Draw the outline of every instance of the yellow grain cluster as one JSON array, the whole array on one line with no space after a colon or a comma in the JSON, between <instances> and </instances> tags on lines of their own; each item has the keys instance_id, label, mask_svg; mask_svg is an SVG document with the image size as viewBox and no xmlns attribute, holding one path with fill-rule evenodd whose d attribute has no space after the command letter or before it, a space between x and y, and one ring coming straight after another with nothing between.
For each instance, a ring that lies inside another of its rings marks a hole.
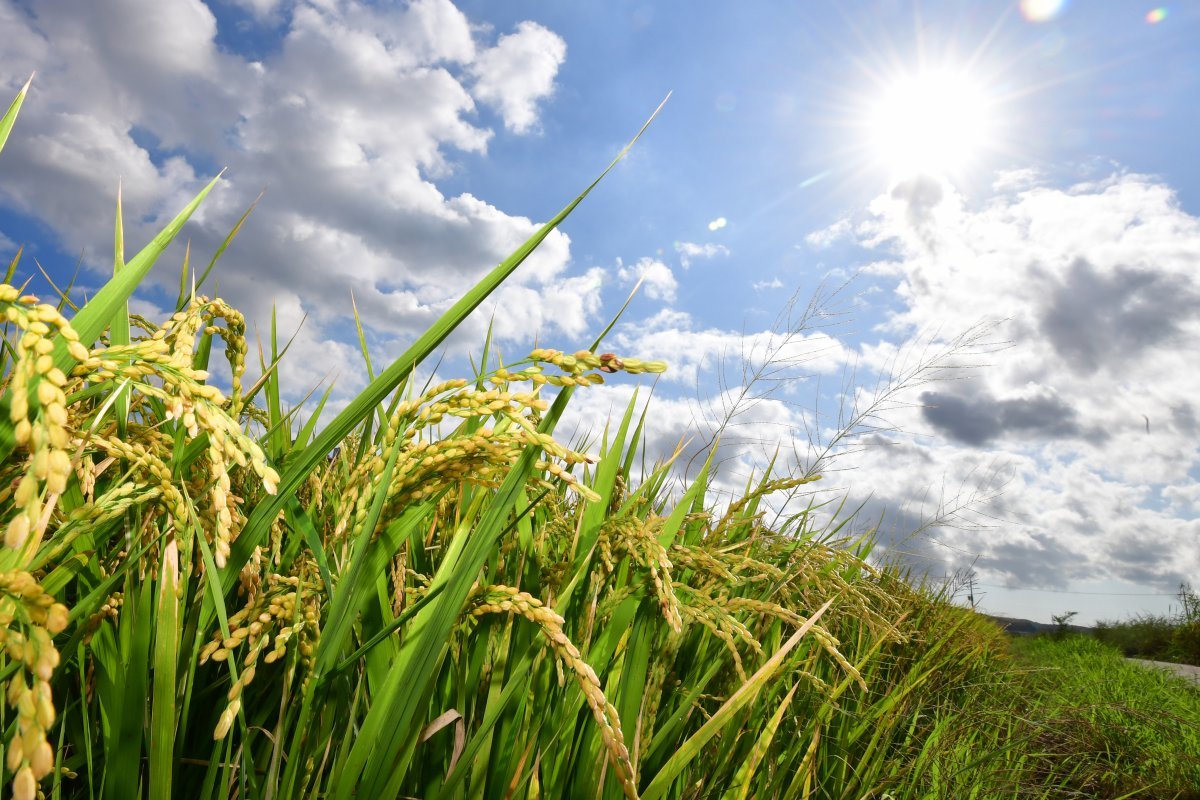
<instances>
[{"instance_id":1,"label":"yellow grain cluster","mask_svg":"<svg viewBox=\"0 0 1200 800\"><path fill-rule=\"evenodd\" d=\"M39 303L35 296L21 296L17 288L0 283L0 308L5 322L14 324L19 331L14 344L14 360L6 386L10 399L10 418L16 443L25 453L11 497L16 513L5 525L5 551L0 558L8 570L0 575L0 644L17 670L7 683L6 701L17 710L16 729L6 748L6 765L13 774L13 795L18 800L33 800L38 781L52 770L55 756L45 734L56 717L49 681L60 659L51 637L66 628L69 610L44 591L34 576L24 570L41 542L59 496L65 489L73 470L69 453L70 438L66 392L68 377L55 363L55 336L61 337L69 357L79 362L89 356L75 331L54 306Z\"/></svg>"},{"instance_id":2,"label":"yellow grain cluster","mask_svg":"<svg viewBox=\"0 0 1200 800\"><path fill-rule=\"evenodd\" d=\"M199 296L146 337L131 343L95 350L75 368L73 375L91 382L129 382L132 411L147 397L162 401L168 419L178 419L190 439L207 433L208 509L214 558L220 568L225 565L235 533L236 498L231 495L230 470L234 466L253 469L267 493L274 493L280 476L267 464L261 447L243 431L238 419L241 406L241 386L246 348L242 316L221 300ZM139 436L120 439L110 433L97 433L91 440L99 449L136 467L152 485L157 485L176 530L185 526L190 510L174 482L168 465L175 443L167 437ZM231 371L231 398L207 382L209 374L192 366L196 340L201 332L224 338Z\"/></svg>"},{"instance_id":3,"label":"yellow grain cluster","mask_svg":"<svg viewBox=\"0 0 1200 800\"><path fill-rule=\"evenodd\" d=\"M241 707L241 693L254 679L260 657L268 665L286 656L290 643L295 639L300 657L310 666L320 631L319 596L316 586L296 576L269 574L265 588L253 595L247 605L228 619L230 634L226 639L219 631L200 653L200 663L226 661L245 645L246 654L242 662L243 670L233 683L227 694L228 703L221 715L214 731L214 739L222 739L227 735Z\"/></svg>"},{"instance_id":4,"label":"yellow grain cluster","mask_svg":"<svg viewBox=\"0 0 1200 800\"><path fill-rule=\"evenodd\" d=\"M6 322L14 324L20 331L15 340L15 357L7 388L11 398L10 415L16 443L27 450L27 467L18 484L13 497L18 513L7 523L4 542L8 548L25 549L33 533L34 541L27 550L35 549L45 530L48 514L43 514L45 496L55 497L64 491L72 470L69 452L68 413L64 390L69 380L55 362L54 334L62 337L70 357L77 361L87 360L88 353L69 323L53 305L39 303L35 296L22 296L14 286L0 283L0 308Z\"/></svg>"},{"instance_id":5,"label":"yellow grain cluster","mask_svg":"<svg viewBox=\"0 0 1200 800\"><path fill-rule=\"evenodd\" d=\"M603 569L594 573L593 580L598 581L614 572L620 559L625 556L649 574L654 593L657 598L664 618L675 633L681 632L683 623L680 612L680 605L672 586L671 576L673 567L666 550L657 539L663 519L651 516L648 520L635 517L613 517L603 525L597 539L597 555Z\"/></svg>"},{"instance_id":6,"label":"yellow grain cluster","mask_svg":"<svg viewBox=\"0 0 1200 800\"><path fill-rule=\"evenodd\" d=\"M595 501L599 497L571 473L572 466L591 462L589 456L566 447L549 435L538 430L539 415L550 407L540 396L536 387L543 384L584 385L603 382L600 373L591 371L662 372L666 365L581 351L569 357L559 351L539 349L530 353L528 368L511 370L501 367L485 378L493 389L482 389L458 378L429 387L418 397L400 402L391 413L380 447L356 466L343 488L337 528L338 537L362 528L389 460L395 460L380 520L390 519L408 504L465 484L495 488L528 446L540 447L548 456L535 462L536 469L554 479L560 480L585 499ZM546 376L538 362L553 364L568 373L560 376ZM533 392L510 391L510 385L522 382L533 383ZM448 432L440 428L451 418L463 421L457 429ZM535 475L533 484L547 485L547 479Z\"/></svg>"},{"instance_id":7,"label":"yellow grain cluster","mask_svg":"<svg viewBox=\"0 0 1200 800\"><path fill-rule=\"evenodd\" d=\"M249 467L272 493L279 479L256 442L244 433L238 420L246 349L242 316L219 300L197 297L164 324L129 343L88 348L58 309L0 283L0 317L16 329L4 386L16 448L5 465L1 493L15 513L4 522L4 550L0 552L0 587L0 642L12 663L22 667L8 680L6 698L17 711L17 727L7 744L6 763L13 775L13 795L21 800L35 796L38 782L53 767L53 754L45 734L55 715L49 681L59 657L51 638L66 628L67 612L26 570L36 557L45 560L42 544L52 532L55 553L61 553L82 530L121 516L134 507L149 510L159 507L167 524L160 529L153 513L141 515L150 542L160 534L199 529L211 539L217 564L223 565L239 526L235 516L239 500L231 492L230 469ZM150 409L151 401L160 401L168 419L178 419L188 440L207 434L207 459L199 459L204 476L174 475L175 438L156 427L164 421ZM231 399L206 382L209 374L192 366L197 338L202 332L223 338L233 374ZM118 591L82 625L85 643L103 622L115 618L123 598ZM65 513L58 507L71 479L76 479L84 502ZM127 477L94 496L97 476L116 465ZM118 423L113 413L113 397L125 396L127 416ZM196 509L189 498L208 495L206 508Z\"/></svg>"},{"instance_id":8,"label":"yellow grain cluster","mask_svg":"<svg viewBox=\"0 0 1200 800\"><path fill-rule=\"evenodd\" d=\"M29 572L14 570L0 574L0 643L10 662L20 667L7 682L6 701L17 711L16 728L6 750L6 767L14 774L13 795L17 800L33 800L38 780L50 773L54 765L54 752L47 738L47 731L55 722L56 714L49 682L59 662L59 654L52 641L52 636L65 630L68 619L68 609L45 592Z\"/></svg>"}]
</instances>

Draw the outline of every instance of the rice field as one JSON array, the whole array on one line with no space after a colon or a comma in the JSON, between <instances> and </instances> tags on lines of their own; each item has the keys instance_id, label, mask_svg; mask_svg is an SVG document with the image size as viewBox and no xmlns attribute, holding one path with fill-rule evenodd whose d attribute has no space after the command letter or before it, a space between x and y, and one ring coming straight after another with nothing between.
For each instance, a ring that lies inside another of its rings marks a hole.
<instances>
[{"instance_id":1,"label":"rice field","mask_svg":"<svg viewBox=\"0 0 1200 800\"><path fill-rule=\"evenodd\" d=\"M0 622L4 782L15 798L685 798L1058 797L1080 774L1069 758L1047 768L1040 744L1022 739L1008 704L1032 683L996 626L871 556L872 537L851 535L845 518L819 525L808 510L782 518L767 513L774 496L801 491L820 476L762 473L731 500L713 495L708 466L681 489L668 461L642 469L644 412L597 421L591 449L556 436L556 425L576 391L670 369L668 364L608 353L600 340L533 350L517 360L502 362L487 343L477 373L431 385L416 383L416 369L586 196L591 186L465 296L325 425L298 422L283 401L305 387L282 387L276 367L284 350L271 325L260 379L244 380L251 345L241 313L191 284L186 262L175 312L163 321L130 315L127 301L214 185L214 180L146 247L127 260L118 201L112 280L80 306L67 291L38 299L14 284L19 252L0 287L4 325L0 414ZM20 111L24 90L0 121L1 148ZM219 365L232 379L220 389L209 378Z\"/></svg>"}]
</instances>

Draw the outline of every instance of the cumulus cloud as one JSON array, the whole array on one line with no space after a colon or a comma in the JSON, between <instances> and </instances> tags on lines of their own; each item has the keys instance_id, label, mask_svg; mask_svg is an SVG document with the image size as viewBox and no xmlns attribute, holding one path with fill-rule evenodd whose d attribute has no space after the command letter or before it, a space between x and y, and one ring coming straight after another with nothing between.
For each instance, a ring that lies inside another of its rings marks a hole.
<instances>
[{"instance_id":1,"label":"cumulus cloud","mask_svg":"<svg viewBox=\"0 0 1200 800\"><path fill-rule=\"evenodd\" d=\"M626 285L641 281L642 287L641 291L649 298L670 302L674 302L678 285L671 268L659 260L644 256L635 265L625 266L618 259L618 278Z\"/></svg>"},{"instance_id":2,"label":"cumulus cloud","mask_svg":"<svg viewBox=\"0 0 1200 800\"><path fill-rule=\"evenodd\" d=\"M1195 405L1200 378L1192 363L1200 343L1195 311L1200 295L1200 219L1183 210L1170 186L1148 176L1118 173L1105 179L1063 188L1040 185L1029 175L1004 179L1004 192L974 207L948 187L924 180L908 183L873 203L865 221L855 228L858 243L876 258L868 270L894 287L898 308L883 327L877 361L891 349L887 342L922 331L958 332L986 317L1002 321L1001 334L1012 343L969 381L929 386L889 420L902 432L889 437L893 447L867 448L848 460L880 504L895 508L928 490L1001 464L1009 476L1004 492L979 506L990 527L985 533L951 527L938 531L938 544L924 552L936 575L980 557L974 568L993 584L1066 588L1073 579L1121 580L1170 592L1179 580L1200 571L1192 476L1200 466ZM920 518L938 505L917 503Z\"/></svg>"},{"instance_id":3,"label":"cumulus cloud","mask_svg":"<svg viewBox=\"0 0 1200 800\"><path fill-rule=\"evenodd\" d=\"M836 372L844 366L850 356L845 346L827 333L819 331L800 331L791 333L776 330L740 331L699 325L689 313L672 309L664 309L651 317L623 326L615 332L615 341L623 350L640 357L666 360L671 367L663 377L666 381L694 385L732 365L740 372L754 370L770 362L780 369L790 370L793 378L799 380L805 375Z\"/></svg>"},{"instance_id":4,"label":"cumulus cloud","mask_svg":"<svg viewBox=\"0 0 1200 800\"><path fill-rule=\"evenodd\" d=\"M1099 270L1081 256L1073 261L1061 276L1047 277L1049 296L1037 319L1038 331L1044 335L1064 362L1077 372L1094 373L1102 367L1121 368L1131 359L1139 359L1150 349L1179 342L1185 336L1184 325L1190 322L1198 299L1196 282L1189 276L1158 271L1153 264L1134 268L1119 264L1108 270Z\"/></svg>"},{"instance_id":5,"label":"cumulus cloud","mask_svg":"<svg viewBox=\"0 0 1200 800\"><path fill-rule=\"evenodd\" d=\"M552 93L555 77L566 56L566 44L560 36L536 23L527 21L519 24L515 32L501 37L495 46L481 53L470 69L475 78L474 95L480 101L497 109L501 114L508 129L517 133L526 133L535 127L538 119L538 104Z\"/></svg>"},{"instance_id":6,"label":"cumulus cloud","mask_svg":"<svg viewBox=\"0 0 1200 800\"><path fill-rule=\"evenodd\" d=\"M1167 512L1183 518L1195 518L1200 512L1200 483L1189 483L1184 485L1174 485L1165 487L1162 492L1162 497L1167 503Z\"/></svg>"},{"instance_id":7,"label":"cumulus cloud","mask_svg":"<svg viewBox=\"0 0 1200 800\"><path fill-rule=\"evenodd\" d=\"M1102 428L1086 432L1080 425L1076 411L1053 392L1034 386L1028 395L1001 399L991 395L986 391L972 392L927 391L919 394L924 420L953 441L972 446L986 445L1010 432L1024 437L1038 437L1044 440L1087 437L1100 442L1108 436Z\"/></svg>"},{"instance_id":8,"label":"cumulus cloud","mask_svg":"<svg viewBox=\"0 0 1200 800\"><path fill-rule=\"evenodd\" d=\"M810 246L817 249L827 248L836 242L849 236L852 231L852 226L850 221L846 219L840 219L827 227L810 233L805 236L805 242Z\"/></svg>"},{"instance_id":9,"label":"cumulus cloud","mask_svg":"<svg viewBox=\"0 0 1200 800\"><path fill-rule=\"evenodd\" d=\"M686 269L690 268L693 259L707 259L719 256L727 256L731 253L727 247L713 243L700 244L691 242L676 242L675 247L676 251L680 256L680 264Z\"/></svg>"},{"instance_id":10,"label":"cumulus cloud","mask_svg":"<svg viewBox=\"0 0 1200 800\"><path fill-rule=\"evenodd\" d=\"M393 354L539 227L537 221L505 212L482 196L444 194L438 183L453 172L458 153L485 153L495 132L479 123L477 102L495 108L510 133L533 132L566 52L559 36L538 25L526 22L494 40L447 0L378 5L334 0L315 2L241 1L253 20L284 32L280 44L259 62L217 45L217 19L200 0L163 0L150 15L138 0L97 4L79 0L52 0L34 5L0 0L0 24L7 41L0 82L10 97L35 69L38 76L0 165L0 203L40 218L57 236L63 249L88 253L86 264L103 271L118 181L123 185L127 243L131 253L178 211L222 164L229 170L188 227L193 256L210 254L263 187L268 191L218 269L221 294L254 319L264 319L273 306L303 311L314 375L348 363L334 332L349 315L352 290L381 357ZM598 277L571 272L569 238L555 231L516 273L510 285L464 327L463 337L479 335L495 309L498 337L533 338L535 323L570 336L580 333L598 306ZM170 293L179 276L152 273L147 289ZM527 307L520 324L505 322L517 301ZM162 260L178 264L179 250Z\"/></svg>"},{"instance_id":11,"label":"cumulus cloud","mask_svg":"<svg viewBox=\"0 0 1200 800\"><path fill-rule=\"evenodd\" d=\"M946 188L940 180L924 175L920 175L897 184L892 190L890 196L896 205L904 209L910 232L919 237L931 249L936 246L935 233L932 229L938 221L936 212L946 195Z\"/></svg>"},{"instance_id":12,"label":"cumulus cloud","mask_svg":"<svg viewBox=\"0 0 1200 800\"><path fill-rule=\"evenodd\" d=\"M716 231L725 227L729 223L725 217L718 217L708 223L708 229L711 231Z\"/></svg>"}]
</instances>

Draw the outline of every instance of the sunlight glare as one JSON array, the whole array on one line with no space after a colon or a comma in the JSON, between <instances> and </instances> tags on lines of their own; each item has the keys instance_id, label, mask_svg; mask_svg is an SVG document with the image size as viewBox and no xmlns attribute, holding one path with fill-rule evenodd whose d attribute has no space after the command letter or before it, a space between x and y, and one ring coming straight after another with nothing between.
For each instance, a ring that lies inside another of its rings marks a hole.
<instances>
[{"instance_id":1,"label":"sunlight glare","mask_svg":"<svg viewBox=\"0 0 1200 800\"><path fill-rule=\"evenodd\" d=\"M887 86L869 114L868 132L875 159L897 179L921 173L943 176L964 169L987 143L990 131L989 106L982 88L964 76L947 70L921 73L900 77Z\"/></svg>"},{"instance_id":2,"label":"sunlight glare","mask_svg":"<svg viewBox=\"0 0 1200 800\"><path fill-rule=\"evenodd\" d=\"M1046 22L1055 19L1064 11L1066 4L1065 0L1021 0L1020 5L1021 12L1026 19L1032 22Z\"/></svg>"}]
</instances>

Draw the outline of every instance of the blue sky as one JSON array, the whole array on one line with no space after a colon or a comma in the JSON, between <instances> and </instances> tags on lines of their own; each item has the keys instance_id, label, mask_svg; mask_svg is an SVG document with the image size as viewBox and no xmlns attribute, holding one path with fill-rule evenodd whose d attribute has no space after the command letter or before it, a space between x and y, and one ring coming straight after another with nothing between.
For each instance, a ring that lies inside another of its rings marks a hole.
<instances>
[{"instance_id":1,"label":"blue sky","mask_svg":"<svg viewBox=\"0 0 1200 800\"><path fill-rule=\"evenodd\" d=\"M516 358L534 342L575 350L601 329L640 276L644 286L609 345L625 353L666 359L673 368L657 387L650 447L663 454L684 434L702 439L732 413L721 447L723 485L734 486L781 446L785 463L806 467L836 440L822 495L867 503L862 522L883 516L886 546L933 576L974 567L986 610L1040 619L1072 609L1085 621L1167 609L1179 582L1200 573L1200 416L1194 354L1200 346L1200 169L1193 140L1200 123L1200 8L1132 2L538 3L239 0L0 0L0 85L11 97L35 70L33 90L0 164L0 259L25 244L24 278L39 264L61 281L82 253L84 287L103 281L116 185L122 181L131 243L146 239L221 166L230 171L187 233L203 260L263 187L268 193L218 270L221 294L260 322L276 307L284 331L307 319L284 375L297 399L332 372L343 404L365 380L352 336L350 291L365 319L376 363L394 354L457 296L593 178L669 91L672 99L632 154L451 345L445 372L479 344L493 309L499 348ZM181 252L173 252L137 303L152 318L172 299ZM632 385L600 386L581 400L574 423L623 407ZM886 411L851 437L836 441L838 402ZM815 292L850 281L799 329L794 323ZM742 393L738 384L769 355L780 372Z\"/></svg>"}]
</instances>

